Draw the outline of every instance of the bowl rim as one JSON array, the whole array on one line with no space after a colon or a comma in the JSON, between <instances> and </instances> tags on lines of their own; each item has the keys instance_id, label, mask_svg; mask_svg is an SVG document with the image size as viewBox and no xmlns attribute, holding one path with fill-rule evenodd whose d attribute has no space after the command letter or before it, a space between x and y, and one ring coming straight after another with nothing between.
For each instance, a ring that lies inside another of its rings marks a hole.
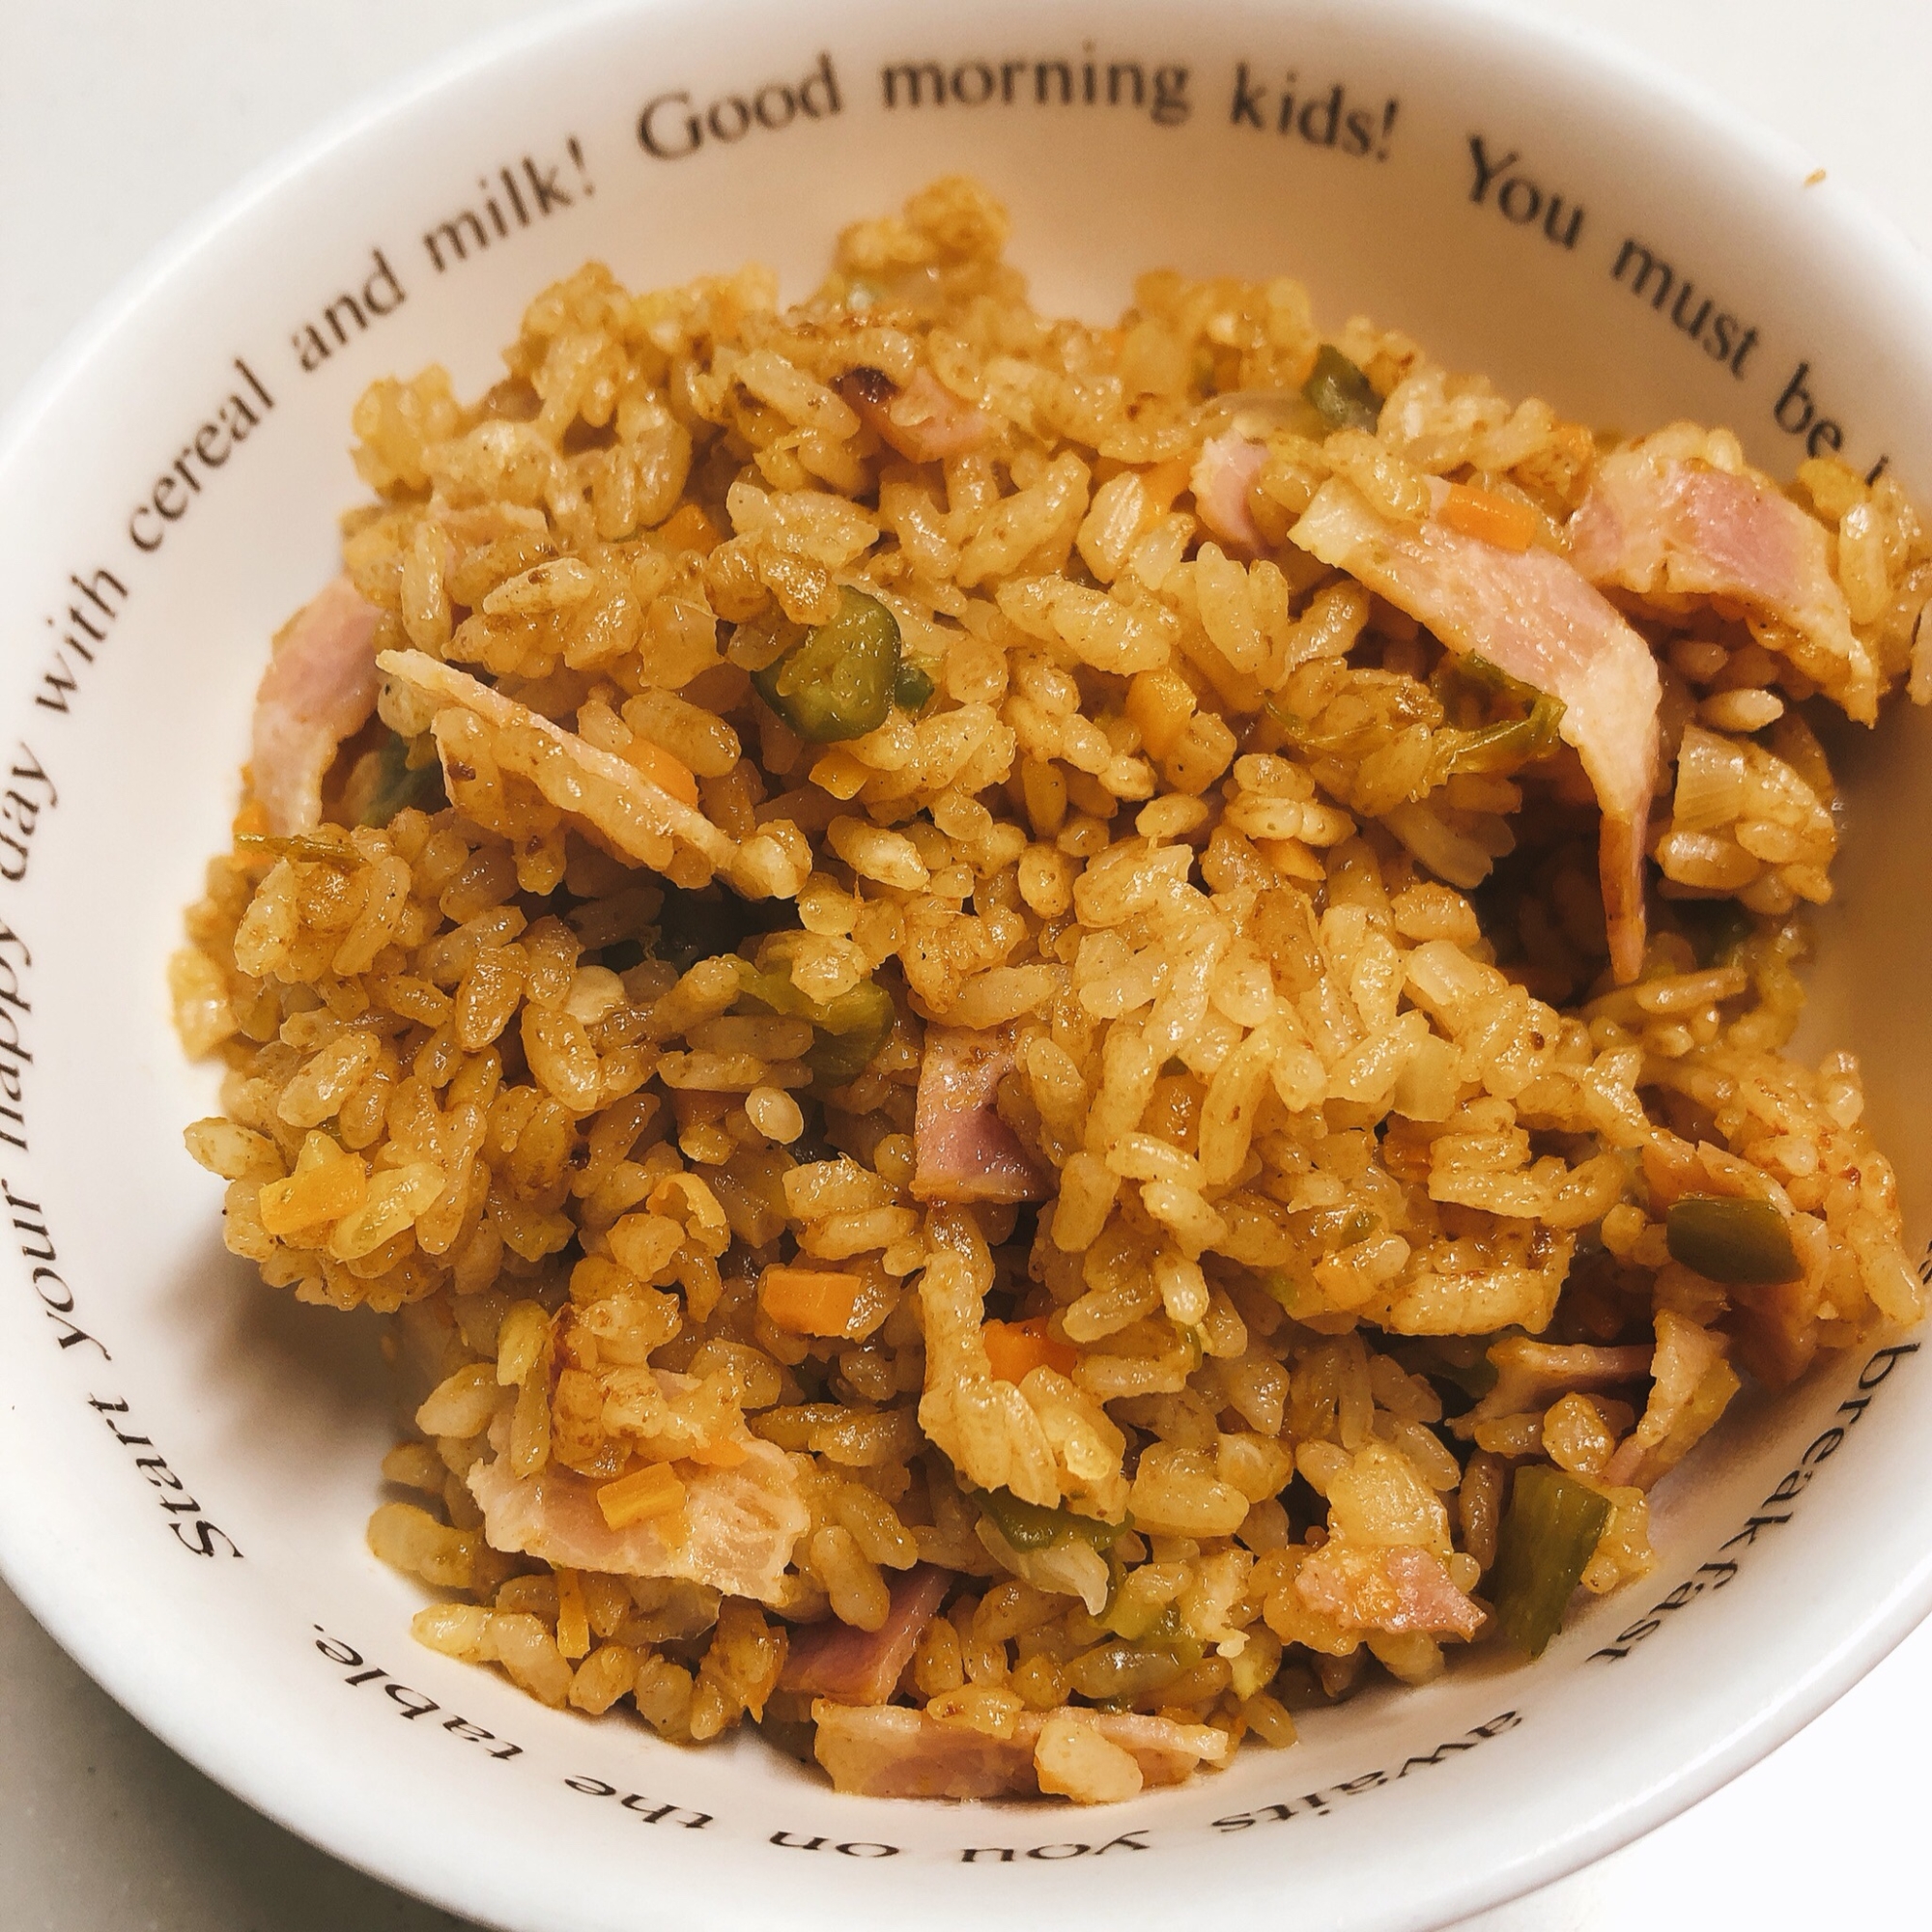
<instances>
[{"instance_id":1,"label":"bowl rim","mask_svg":"<svg viewBox=\"0 0 1932 1932\"><path fill-rule=\"evenodd\" d=\"M0 495L43 420L60 407L147 303L223 238L290 187L375 131L401 128L416 110L530 49L595 35L603 25L656 14L694 13L696 0L569 0L569 4L495 25L367 90L263 160L152 246L33 372L0 416ZM245 1724L213 1721L161 1672L144 1670L115 1623L63 1589L62 1566L35 1550L9 1486L0 1486L0 1576L63 1650L138 1721L187 1762L296 1836L408 1895L512 1932L536 1922L521 1911L507 1917L444 1872L426 1874L364 1842L351 1806L314 1801ZM1510 1865L1440 1882L1406 1910L1378 1915L1376 1924L1423 1932L1524 1895L1604 1858L1693 1805L1790 1739L1875 1666L1932 1611L1932 1550L1899 1570L1891 1586L1843 1625L1837 1641L1750 1717L1676 1769L1565 1836L1540 1844ZM1607 98L1636 92L1682 114L1756 175L1804 175L1812 158L1798 141L1760 122L1701 81L1657 64L1593 26L1544 14L1510 0L1350 0L1345 17L1401 36L1422 28L1477 48L1507 36L1535 57L1585 71ZM1838 181L1818 182L1852 249L1932 318L1932 263L1889 218ZM1279 12L1321 11L1320 0L1287 0Z\"/></svg>"}]
</instances>

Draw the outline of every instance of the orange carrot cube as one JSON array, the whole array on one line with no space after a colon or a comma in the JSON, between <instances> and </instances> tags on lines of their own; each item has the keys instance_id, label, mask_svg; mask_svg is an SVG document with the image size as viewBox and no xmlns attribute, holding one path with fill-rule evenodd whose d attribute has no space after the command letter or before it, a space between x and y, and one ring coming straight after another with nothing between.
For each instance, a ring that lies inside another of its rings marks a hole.
<instances>
[{"instance_id":1,"label":"orange carrot cube","mask_svg":"<svg viewBox=\"0 0 1932 1932\"><path fill-rule=\"evenodd\" d=\"M1538 519L1528 505L1494 492L1454 483L1438 514L1442 522L1463 534L1481 540L1502 549L1520 553L1528 550L1538 531Z\"/></svg>"},{"instance_id":2,"label":"orange carrot cube","mask_svg":"<svg viewBox=\"0 0 1932 1932\"><path fill-rule=\"evenodd\" d=\"M777 1265L766 1268L759 1281L759 1301L764 1312L775 1325L795 1333L830 1338L846 1336L853 1323L864 1283L854 1275L836 1271Z\"/></svg>"},{"instance_id":3,"label":"orange carrot cube","mask_svg":"<svg viewBox=\"0 0 1932 1932\"><path fill-rule=\"evenodd\" d=\"M995 1378L1019 1383L1035 1368L1045 1366L1064 1376L1070 1374L1077 1360L1077 1350L1048 1333L1046 1317L1035 1317L1015 1323L990 1319L982 1324L982 1338Z\"/></svg>"},{"instance_id":4,"label":"orange carrot cube","mask_svg":"<svg viewBox=\"0 0 1932 1932\"><path fill-rule=\"evenodd\" d=\"M658 1463L645 1466L599 1487L596 1498L609 1528L619 1531L638 1522L669 1515L684 1507L686 1487L668 1464Z\"/></svg>"}]
</instances>

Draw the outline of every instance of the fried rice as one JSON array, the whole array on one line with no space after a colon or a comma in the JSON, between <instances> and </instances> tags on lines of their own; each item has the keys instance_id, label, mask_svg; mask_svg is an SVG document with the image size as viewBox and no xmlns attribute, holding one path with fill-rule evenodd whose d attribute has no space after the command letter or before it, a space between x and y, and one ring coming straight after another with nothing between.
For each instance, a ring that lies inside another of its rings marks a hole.
<instances>
[{"instance_id":1,"label":"fried rice","mask_svg":"<svg viewBox=\"0 0 1932 1932\"><path fill-rule=\"evenodd\" d=\"M535 298L495 388L464 403L441 368L372 385L355 408L355 463L373 499L343 519L343 575L283 629L262 687L243 802L170 976L184 1043L225 1064L221 1114L186 1130L190 1153L226 1180L225 1241L275 1289L384 1317L407 1411L369 1544L436 1592L414 1634L559 1707L635 1715L680 1745L753 1722L850 1792L1114 1800L1295 1739L1294 1714L1384 1676L1422 1685L1468 1644L1540 1653L1571 1604L1647 1571L1647 1499L1751 1378L1773 1389L1922 1311L1851 1056L1793 1059L1808 906L1830 898L1836 789L1812 720L1932 693L1932 542L1896 484L1813 460L1780 490L1718 428L1605 440L1360 318L1324 336L1300 284L1143 276L1114 327L1042 317L1003 257L1005 213L973 182L950 179L843 234L825 286L790 310L760 268L636 296L595 263Z\"/></svg>"}]
</instances>

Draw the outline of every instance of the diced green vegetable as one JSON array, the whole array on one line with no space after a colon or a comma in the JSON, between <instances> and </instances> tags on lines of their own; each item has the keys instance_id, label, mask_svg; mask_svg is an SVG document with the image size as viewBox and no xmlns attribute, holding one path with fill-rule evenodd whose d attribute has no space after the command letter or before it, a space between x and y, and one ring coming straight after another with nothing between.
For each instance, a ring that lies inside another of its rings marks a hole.
<instances>
[{"instance_id":1,"label":"diced green vegetable","mask_svg":"<svg viewBox=\"0 0 1932 1932\"><path fill-rule=\"evenodd\" d=\"M440 767L434 757L413 770L408 764L410 741L392 731L381 750L375 787L357 821L363 826L386 826L401 810L412 808L427 811L440 810L445 802Z\"/></svg>"},{"instance_id":2,"label":"diced green vegetable","mask_svg":"<svg viewBox=\"0 0 1932 1932\"><path fill-rule=\"evenodd\" d=\"M1668 1208L1665 1225L1668 1252L1675 1261L1713 1281L1728 1284L1772 1285L1798 1279L1803 1272L1783 1215L1768 1201L1686 1194Z\"/></svg>"},{"instance_id":3,"label":"diced green vegetable","mask_svg":"<svg viewBox=\"0 0 1932 1932\"><path fill-rule=\"evenodd\" d=\"M858 1076L881 1048L896 1017L890 995L873 981L864 981L829 1002L816 1002L800 991L783 969L764 973L745 962L739 969L745 994L775 1012L810 1021L815 1033L814 1043L805 1057L819 1089L842 1086Z\"/></svg>"},{"instance_id":4,"label":"diced green vegetable","mask_svg":"<svg viewBox=\"0 0 1932 1932\"><path fill-rule=\"evenodd\" d=\"M1323 344L1319 351L1312 373L1302 387L1302 394L1331 429L1353 428L1374 432L1378 424L1381 402L1362 370L1331 345Z\"/></svg>"},{"instance_id":5,"label":"diced green vegetable","mask_svg":"<svg viewBox=\"0 0 1932 1932\"><path fill-rule=\"evenodd\" d=\"M1321 716L1331 722L1338 713L1354 721L1336 728L1317 729L1317 724L1268 697L1263 707L1281 728L1284 736L1298 752L1313 757L1335 756L1358 760L1386 742L1388 731L1418 724L1433 730L1442 723L1442 707L1428 687L1407 678L1399 678L1379 686L1376 711L1345 704L1329 707Z\"/></svg>"},{"instance_id":6,"label":"diced green vegetable","mask_svg":"<svg viewBox=\"0 0 1932 1932\"><path fill-rule=\"evenodd\" d=\"M1437 783L1460 772L1505 776L1557 750L1565 708L1561 700L1509 674L1477 654L1446 656L1430 680L1430 690L1441 707L1442 721L1435 738L1432 778Z\"/></svg>"},{"instance_id":7,"label":"diced green vegetable","mask_svg":"<svg viewBox=\"0 0 1932 1932\"><path fill-rule=\"evenodd\" d=\"M824 1089L843 1086L861 1075L884 1043L895 1018L891 999L883 990L869 982L841 997L836 1005L864 998L865 1018L843 1031L823 1028L804 1059L813 1072L815 1088Z\"/></svg>"},{"instance_id":8,"label":"diced green vegetable","mask_svg":"<svg viewBox=\"0 0 1932 1932\"><path fill-rule=\"evenodd\" d=\"M1566 707L1552 696L1537 695L1526 718L1499 723L1468 731L1444 733L1451 741L1447 760L1448 773L1479 773L1505 776L1555 751L1560 743L1560 726Z\"/></svg>"},{"instance_id":9,"label":"diced green vegetable","mask_svg":"<svg viewBox=\"0 0 1932 1932\"><path fill-rule=\"evenodd\" d=\"M1498 701L1527 712L1543 694L1537 688L1520 679L1477 653L1446 654L1429 682L1450 723L1465 726L1488 721Z\"/></svg>"},{"instance_id":10,"label":"diced green vegetable","mask_svg":"<svg viewBox=\"0 0 1932 1932\"><path fill-rule=\"evenodd\" d=\"M899 708L916 715L930 700L936 688L931 677L916 664L902 658L894 689L894 703Z\"/></svg>"},{"instance_id":11,"label":"diced green vegetable","mask_svg":"<svg viewBox=\"0 0 1932 1932\"><path fill-rule=\"evenodd\" d=\"M830 743L860 737L879 727L890 713L901 667L899 625L888 608L877 599L848 586L842 588L840 611L829 622L816 626L771 666L751 674L759 696L792 730L810 743Z\"/></svg>"},{"instance_id":12,"label":"diced green vegetable","mask_svg":"<svg viewBox=\"0 0 1932 1932\"><path fill-rule=\"evenodd\" d=\"M1041 1550L1069 1536L1078 1538L1104 1553L1129 1524L1107 1522L1077 1515L1065 1509L1040 1506L1024 1501L1001 1487L979 1493L980 1507L1013 1549L1024 1552Z\"/></svg>"},{"instance_id":13,"label":"diced green vegetable","mask_svg":"<svg viewBox=\"0 0 1932 1932\"><path fill-rule=\"evenodd\" d=\"M1576 1479L1545 1464L1528 1464L1516 1471L1510 1506L1502 1522L1492 1584L1498 1623L1509 1640L1531 1657L1540 1656L1561 1625L1564 1610L1599 1543L1611 1511L1608 1499Z\"/></svg>"}]
</instances>

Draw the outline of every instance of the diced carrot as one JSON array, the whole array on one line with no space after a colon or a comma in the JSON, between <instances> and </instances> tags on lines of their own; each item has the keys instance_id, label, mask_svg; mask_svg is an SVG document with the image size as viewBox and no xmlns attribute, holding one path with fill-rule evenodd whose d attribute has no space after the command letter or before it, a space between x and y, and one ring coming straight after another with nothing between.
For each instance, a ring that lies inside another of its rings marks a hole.
<instances>
[{"instance_id":1,"label":"diced carrot","mask_svg":"<svg viewBox=\"0 0 1932 1932\"><path fill-rule=\"evenodd\" d=\"M699 807L699 793L696 778L692 771L671 753L646 739L635 737L625 751L626 758L647 781L693 809Z\"/></svg>"},{"instance_id":2,"label":"diced carrot","mask_svg":"<svg viewBox=\"0 0 1932 1932\"><path fill-rule=\"evenodd\" d=\"M1195 453L1191 451L1156 464L1141 472L1142 487L1149 502L1143 524L1150 524L1168 514L1177 497L1189 486Z\"/></svg>"},{"instance_id":3,"label":"diced carrot","mask_svg":"<svg viewBox=\"0 0 1932 1932\"><path fill-rule=\"evenodd\" d=\"M763 1311L775 1325L792 1332L829 1338L844 1336L853 1323L863 1284L857 1276L836 1271L774 1265L766 1268L759 1279L759 1300Z\"/></svg>"},{"instance_id":4,"label":"diced carrot","mask_svg":"<svg viewBox=\"0 0 1932 1932\"><path fill-rule=\"evenodd\" d=\"M696 504L685 503L658 530L657 535L674 551L698 551L708 554L722 540L721 534L705 511Z\"/></svg>"},{"instance_id":5,"label":"diced carrot","mask_svg":"<svg viewBox=\"0 0 1932 1932\"><path fill-rule=\"evenodd\" d=\"M809 774L811 784L843 803L854 797L874 775L873 770L840 746L835 746L814 762Z\"/></svg>"},{"instance_id":6,"label":"diced carrot","mask_svg":"<svg viewBox=\"0 0 1932 1932\"><path fill-rule=\"evenodd\" d=\"M995 1378L1018 1384L1035 1368L1045 1366L1063 1375L1070 1375L1077 1361L1077 1350L1048 1333L1046 1317L1036 1317L1013 1323L990 1319L982 1324L982 1338Z\"/></svg>"},{"instance_id":7,"label":"diced carrot","mask_svg":"<svg viewBox=\"0 0 1932 1932\"><path fill-rule=\"evenodd\" d=\"M620 1530L638 1522L668 1515L682 1508L686 1497L685 1485L667 1464L650 1464L598 1487L597 1495L599 1507L610 1529Z\"/></svg>"},{"instance_id":8,"label":"diced carrot","mask_svg":"<svg viewBox=\"0 0 1932 1932\"><path fill-rule=\"evenodd\" d=\"M368 1191L367 1173L361 1158L337 1149L311 1156L310 1147L318 1141L332 1149L326 1136L311 1134L294 1175L264 1184L258 1198L258 1213L266 1230L276 1237L354 1213L365 1204Z\"/></svg>"},{"instance_id":9,"label":"diced carrot","mask_svg":"<svg viewBox=\"0 0 1932 1932\"><path fill-rule=\"evenodd\" d=\"M688 1451L685 1460L702 1466L720 1468L730 1468L740 1466L748 1460L750 1452L745 1443L735 1438L726 1436L699 1445Z\"/></svg>"},{"instance_id":10,"label":"diced carrot","mask_svg":"<svg viewBox=\"0 0 1932 1932\"><path fill-rule=\"evenodd\" d=\"M1496 493L1463 484L1451 484L1447 497L1438 513L1441 521L1455 530L1510 552L1524 552L1531 546L1538 529L1538 521L1530 506Z\"/></svg>"},{"instance_id":11,"label":"diced carrot","mask_svg":"<svg viewBox=\"0 0 1932 1932\"><path fill-rule=\"evenodd\" d=\"M1197 709L1193 689L1172 666L1137 672L1129 685L1124 706L1127 717L1141 732L1143 744L1155 759L1165 759L1186 729Z\"/></svg>"},{"instance_id":12,"label":"diced carrot","mask_svg":"<svg viewBox=\"0 0 1932 1932\"><path fill-rule=\"evenodd\" d=\"M232 822L231 832L237 837L248 836L261 837L267 835L271 828L266 808L258 800L250 798L237 812Z\"/></svg>"},{"instance_id":13,"label":"diced carrot","mask_svg":"<svg viewBox=\"0 0 1932 1932\"><path fill-rule=\"evenodd\" d=\"M575 1569L560 1567L555 1570L557 1605L556 1643L564 1659L575 1661L587 1656L590 1646L590 1635L584 1598L580 1577Z\"/></svg>"}]
</instances>

